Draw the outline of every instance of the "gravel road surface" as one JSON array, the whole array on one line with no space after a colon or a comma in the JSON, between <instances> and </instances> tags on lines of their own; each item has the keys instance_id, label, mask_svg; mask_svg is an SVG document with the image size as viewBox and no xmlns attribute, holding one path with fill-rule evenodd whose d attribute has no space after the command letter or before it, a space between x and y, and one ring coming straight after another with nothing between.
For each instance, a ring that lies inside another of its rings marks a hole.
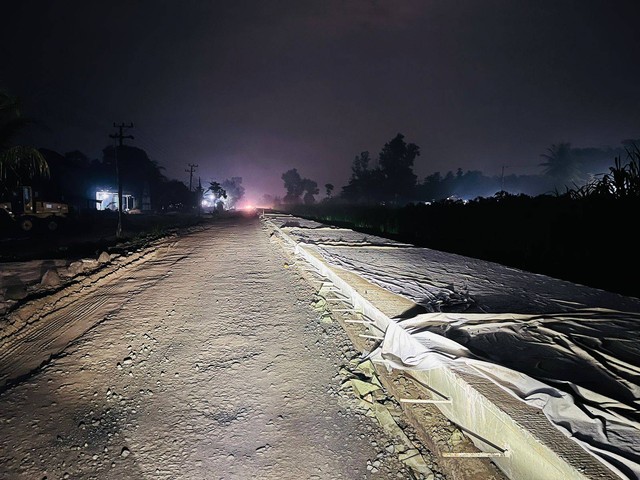
<instances>
[{"instance_id":1,"label":"gravel road surface","mask_svg":"<svg viewBox=\"0 0 640 480\"><path fill-rule=\"evenodd\" d=\"M86 324L88 329L43 367L0 393L0 479L305 479L418 478L393 453L393 443L372 419L358 412L354 402L340 392L340 370L354 354L345 335L336 327L328 334L311 305L314 289L289 262L256 217L225 218L194 234L181 237L155 256L102 280L108 299L93 289L68 312L68 321Z\"/></svg>"}]
</instances>

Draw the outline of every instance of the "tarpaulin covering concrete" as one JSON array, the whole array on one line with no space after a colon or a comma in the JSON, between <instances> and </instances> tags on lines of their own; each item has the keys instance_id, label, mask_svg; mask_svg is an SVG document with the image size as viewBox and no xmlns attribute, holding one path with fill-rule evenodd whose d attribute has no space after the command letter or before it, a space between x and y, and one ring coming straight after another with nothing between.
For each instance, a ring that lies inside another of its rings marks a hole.
<instances>
[{"instance_id":1,"label":"tarpaulin covering concrete","mask_svg":"<svg viewBox=\"0 0 640 480\"><path fill-rule=\"evenodd\" d=\"M290 218L271 218L294 240L319 256L328 264L358 274L372 283L411 300L427 313L408 312L391 322L380 347L374 354L400 368L422 370L446 366L466 366L517 398L541 410L554 426L623 478L640 479L640 367L640 345L637 340L640 329L640 299L623 296L480 260L408 245L343 229L332 229L315 223L309 226Z\"/></svg>"},{"instance_id":2,"label":"tarpaulin covering concrete","mask_svg":"<svg viewBox=\"0 0 640 480\"><path fill-rule=\"evenodd\" d=\"M569 375L563 381L550 369L545 370L548 376L542 381L518 370L496 363L495 357L505 359L505 363L515 363L514 348L503 349L499 339L494 344L495 356L492 362L475 355L468 349L458 343L425 329L432 321L429 314L397 323L390 323L381 346L372 353L372 358L382 358L395 368L404 369L427 370L445 366L452 367L466 365L471 367L503 389L529 404L542 410L547 418L560 430L606 464L623 478L640 478L640 424L638 420L638 406L637 386L629 383L596 361L591 362L586 355L573 360L572 355L580 357L583 352L567 349L557 362L562 365L564 359L581 367L592 375L594 382L598 376L608 383L610 391L617 397L627 397L627 402L619 400L581 386L579 379L573 381ZM522 345L524 351L521 358L530 365L541 359L525 351L528 344L535 343L531 338L521 339L515 338L514 343ZM553 386L563 382L572 393ZM575 369L576 375L586 375L579 367ZM638 370L630 365L626 375ZM581 323L575 319L567 319L567 323ZM616 378L620 378L620 386L614 388ZM532 371L537 366L529 366Z\"/></svg>"}]
</instances>

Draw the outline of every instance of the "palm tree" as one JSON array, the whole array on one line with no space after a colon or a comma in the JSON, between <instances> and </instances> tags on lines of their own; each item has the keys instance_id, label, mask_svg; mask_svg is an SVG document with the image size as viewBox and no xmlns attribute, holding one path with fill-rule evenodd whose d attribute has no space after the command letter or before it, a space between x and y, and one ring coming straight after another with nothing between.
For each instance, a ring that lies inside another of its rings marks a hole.
<instances>
[{"instance_id":1,"label":"palm tree","mask_svg":"<svg viewBox=\"0 0 640 480\"><path fill-rule=\"evenodd\" d=\"M34 147L18 145L14 145L14 139L17 133L31 122L22 116L19 109L17 100L4 92L0 92L0 187L7 190L12 188L24 181L39 176L49 177L49 167L43 155Z\"/></svg>"},{"instance_id":2,"label":"palm tree","mask_svg":"<svg viewBox=\"0 0 640 480\"><path fill-rule=\"evenodd\" d=\"M210 182L210 186L207 190L207 191L212 193L215 197L217 199L223 198L227 199L227 194L226 190L222 187L220 183L212 180Z\"/></svg>"},{"instance_id":3,"label":"palm tree","mask_svg":"<svg viewBox=\"0 0 640 480\"><path fill-rule=\"evenodd\" d=\"M564 143L554 144L546 150L548 152L540 155L547 160L539 165L544 167L544 174L550 176L559 183L572 184L581 181L582 174L579 163L571 148L571 143Z\"/></svg>"}]
</instances>

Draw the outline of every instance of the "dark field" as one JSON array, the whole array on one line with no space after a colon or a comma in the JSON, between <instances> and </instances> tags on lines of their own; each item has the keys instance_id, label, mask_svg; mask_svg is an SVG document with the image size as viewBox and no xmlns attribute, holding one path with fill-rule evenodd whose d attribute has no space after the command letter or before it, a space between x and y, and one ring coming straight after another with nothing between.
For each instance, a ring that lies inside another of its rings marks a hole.
<instances>
[{"instance_id":1,"label":"dark field","mask_svg":"<svg viewBox=\"0 0 640 480\"><path fill-rule=\"evenodd\" d=\"M4 223L0 228L0 262L58 258L72 259L97 256L103 251L115 253L121 250L143 245L149 241L183 229L196 226L211 219L211 215L180 214L123 214L123 234L121 238L116 238L117 214L110 212L95 212L87 213L80 217L67 219L57 232L47 232L42 226L29 233L22 232L12 224Z\"/></svg>"}]
</instances>

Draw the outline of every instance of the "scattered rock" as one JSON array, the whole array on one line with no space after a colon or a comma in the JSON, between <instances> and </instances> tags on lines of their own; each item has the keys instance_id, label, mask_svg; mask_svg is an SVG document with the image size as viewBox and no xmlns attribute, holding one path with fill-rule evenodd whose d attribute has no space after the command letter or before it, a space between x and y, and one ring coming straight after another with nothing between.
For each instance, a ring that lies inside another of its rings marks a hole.
<instances>
[{"instance_id":1,"label":"scattered rock","mask_svg":"<svg viewBox=\"0 0 640 480\"><path fill-rule=\"evenodd\" d=\"M125 458L129 456L131 452L130 451L127 447L123 447L121 451L121 457Z\"/></svg>"},{"instance_id":2,"label":"scattered rock","mask_svg":"<svg viewBox=\"0 0 640 480\"><path fill-rule=\"evenodd\" d=\"M420 453L417 449L410 449L405 453L399 455L399 459L415 471L420 473L424 475L428 478L433 479L433 473L426 463L424 459Z\"/></svg>"},{"instance_id":3,"label":"scattered rock","mask_svg":"<svg viewBox=\"0 0 640 480\"><path fill-rule=\"evenodd\" d=\"M54 287L60 285L61 281L60 277L56 269L53 268L46 271L41 280L41 285L45 287Z\"/></svg>"},{"instance_id":4,"label":"scattered rock","mask_svg":"<svg viewBox=\"0 0 640 480\"><path fill-rule=\"evenodd\" d=\"M110 256L107 252L103 251L99 256L98 259L98 263L103 264L109 263L111 261L111 257Z\"/></svg>"},{"instance_id":5,"label":"scattered rock","mask_svg":"<svg viewBox=\"0 0 640 480\"><path fill-rule=\"evenodd\" d=\"M74 276L78 275L84 272L85 266L85 264L81 261L77 261L70 263L69 266L68 265L67 270L68 275L73 277Z\"/></svg>"},{"instance_id":6,"label":"scattered rock","mask_svg":"<svg viewBox=\"0 0 640 480\"><path fill-rule=\"evenodd\" d=\"M452 446L456 446L464 441L464 436L462 432L458 429L455 429L451 434L450 438L448 439L448 443Z\"/></svg>"},{"instance_id":7,"label":"scattered rock","mask_svg":"<svg viewBox=\"0 0 640 480\"><path fill-rule=\"evenodd\" d=\"M7 300L20 300L27 296L27 291L25 285L9 285L6 289L4 293L4 298Z\"/></svg>"}]
</instances>

